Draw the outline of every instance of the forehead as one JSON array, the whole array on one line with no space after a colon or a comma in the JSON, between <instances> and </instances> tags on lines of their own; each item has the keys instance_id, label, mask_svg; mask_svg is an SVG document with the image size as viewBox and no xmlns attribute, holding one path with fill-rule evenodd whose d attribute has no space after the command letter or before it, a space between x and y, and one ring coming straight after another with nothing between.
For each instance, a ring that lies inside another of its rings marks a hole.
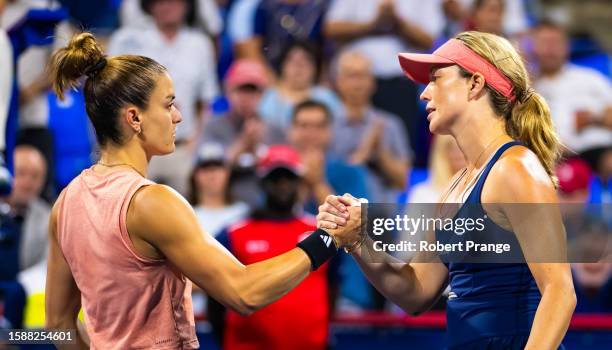
<instances>
[{"instance_id":1,"label":"forehead","mask_svg":"<svg viewBox=\"0 0 612 350\"><path fill-rule=\"evenodd\" d=\"M457 65L433 65L430 69L430 75L432 75L436 73L437 72L441 74L451 73L454 72L458 72L459 70L459 66Z\"/></svg>"},{"instance_id":2,"label":"forehead","mask_svg":"<svg viewBox=\"0 0 612 350\"><path fill-rule=\"evenodd\" d=\"M42 153L36 149L32 147L18 147L14 152L14 162L16 166L27 166L44 167L46 166L46 162Z\"/></svg>"},{"instance_id":3,"label":"forehead","mask_svg":"<svg viewBox=\"0 0 612 350\"><path fill-rule=\"evenodd\" d=\"M350 56L341 57L338 63L338 70L341 72L348 70L353 71L370 71L370 65L369 61L365 58L360 56L354 55L348 55Z\"/></svg>"},{"instance_id":4,"label":"forehead","mask_svg":"<svg viewBox=\"0 0 612 350\"><path fill-rule=\"evenodd\" d=\"M550 38L550 36L554 36L555 38L562 39L566 39L566 35L564 31L561 29L556 27L550 26L542 26L544 27L537 28L535 31L535 35L538 36L546 36L548 41Z\"/></svg>"},{"instance_id":5,"label":"forehead","mask_svg":"<svg viewBox=\"0 0 612 350\"><path fill-rule=\"evenodd\" d=\"M164 98L170 95L174 95L174 91L173 82L169 74L167 73L163 73L158 76L156 80L155 87L153 94L155 97L159 97Z\"/></svg>"},{"instance_id":6,"label":"forehead","mask_svg":"<svg viewBox=\"0 0 612 350\"><path fill-rule=\"evenodd\" d=\"M327 120L326 112L322 108L313 106L313 107L304 108L297 112L295 117L296 121L304 123L305 122L318 122L322 120Z\"/></svg>"}]
</instances>

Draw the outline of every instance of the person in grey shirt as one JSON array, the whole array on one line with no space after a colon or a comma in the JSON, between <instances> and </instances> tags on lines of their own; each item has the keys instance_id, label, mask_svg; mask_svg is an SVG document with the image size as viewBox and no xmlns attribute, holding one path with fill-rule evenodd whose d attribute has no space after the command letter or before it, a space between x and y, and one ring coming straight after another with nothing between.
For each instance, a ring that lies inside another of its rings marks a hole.
<instances>
[{"instance_id":1,"label":"person in grey shirt","mask_svg":"<svg viewBox=\"0 0 612 350\"><path fill-rule=\"evenodd\" d=\"M232 175L230 192L233 198L246 203L252 208L258 207L261 192L260 192L258 179L255 173L258 155L263 153L268 145L281 144L286 143L285 132L279 128L266 123L257 113L258 106L264 92L268 85L267 72L260 62L243 59L234 62L228 71L225 81L225 93L229 103L229 109L226 114L212 116L205 125L201 142L216 142L220 144L226 149L228 162L232 168Z\"/></svg>"},{"instance_id":2,"label":"person in grey shirt","mask_svg":"<svg viewBox=\"0 0 612 350\"><path fill-rule=\"evenodd\" d=\"M375 89L375 81L368 58L357 52L344 52L339 57L337 61L335 80L337 89L344 105L344 112L335 122L334 139L331 152L353 164L362 164L367 166L367 183L370 202L381 203L396 203L399 192L405 189L411 163L412 152L409 146L409 140L399 119L391 114L375 108L371 105L371 98Z\"/></svg>"},{"instance_id":3,"label":"person in grey shirt","mask_svg":"<svg viewBox=\"0 0 612 350\"><path fill-rule=\"evenodd\" d=\"M51 208L48 203L40 198L47 172L47 165L43 154L35 147L28 145L20 145L15 148L14 155L14 179L12 189L9 195L0 199L0 220L4 227L11 226L19 238L2 243L17 244L11 248L5 245L0 256L0 265L4 278L12 278L6 274L16 273L15 287L22 288L24 296L44 290L48 241L48 225ZM16 249L16 254L7 253L7 249ZM0 236L5 236L5 232L1 232ZM0 241L7 237L0 237Z\"/></svg>"}]
</instances>

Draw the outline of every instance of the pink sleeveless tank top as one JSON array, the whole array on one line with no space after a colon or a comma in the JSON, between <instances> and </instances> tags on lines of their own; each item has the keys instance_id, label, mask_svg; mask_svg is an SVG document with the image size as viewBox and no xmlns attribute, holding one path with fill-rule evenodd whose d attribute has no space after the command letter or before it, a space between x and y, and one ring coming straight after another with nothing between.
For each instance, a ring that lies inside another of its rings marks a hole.
<instances>
[{"instance_id":1,"label":"pink sleeveless tank top","mask_svg":"<svg viewBox=\"0 0 612 350\"><path fill-rule=\"evenodd\" d=\"M132 197L139 188L153 183L132 170L123 168L102 176L90 168L85 170L68 185L59 204L57 233L59 244L81 293L81 300L92 349L198 349L199 345L195 332L195 326L191 298L191 283L165 260L156 260L140 256L136 251L128 234L126 223L127 210Z\"/></svg>"}]
</instances>

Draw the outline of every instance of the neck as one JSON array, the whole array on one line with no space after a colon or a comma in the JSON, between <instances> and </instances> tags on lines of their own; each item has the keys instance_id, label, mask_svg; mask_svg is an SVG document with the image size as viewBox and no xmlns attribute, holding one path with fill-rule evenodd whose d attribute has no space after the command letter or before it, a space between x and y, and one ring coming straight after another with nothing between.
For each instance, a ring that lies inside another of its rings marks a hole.
<instances>
[{"instance_id":1,"label":"neck","mask_svg":"<svg viewBox=\"0 0 612 350\"><path fill-rule=\"evenodd\" d=\"M290 99L296 101L305 99L309 96L310 92L311 86L298 86L281 80L279 83L279 91L284 95Z\"/></svg>"},{"instance_id":2,"label":"neck","mask_svg":"<svg viewBox=\"0 0 612 350\"><path fill-rule=\"evenodd\" d=\"M463 118L464 122L458 127L454 128L451 133L455 138L459 147L467 159L468 168L480 168L491 154L499 145L512 140L507 134L505 130L505 124L501 116L497 116L489 109L489 113L483 112L472 113L469 117Z\"/></svg>"},{"instance_id":3,"label":"neck","mask_svg":"<svg viewBox=\"0 0 612 350\"><path fill-rule=\"evenodd\" d=\"M27 211L28 205L24 203L17 201L13 200L15 199L11 197L9 197L7 202L11 207L12 212L17 215L21 215L23 214Z\"/></svg>"},{"instance_id":4,"label":"neck","mask_svg":"<svg viewBox=\"0 0 612 350\"><path fill-rule=\"evenodd\" d=\"M563 67L564 66L561 66L555 69L547 69L549 70L541 69L540 72L540 76L542 77L549 78L553 77L557 75L562 71Z\"/></svg>"},{"instance_id":5,"label":"neck","mask_svg":"<svg viewBox=\"0 0 612 350\"><path fill-rule=\"evenodd\" d=\"M261 210L267 217L275 219L284 219L294 217L294 206L288 207L283 207L269 203L266 199L266 202Z\"/></svg>"},{"instance_id":6,"label":"neck","mask_svg":"<svg viewBox=\"0 0 612 350\"><path fill-rule=\"evenodd\" d=\"M151 157L147 155L143 148L139 144L137 140L133 139L124 145L119 146L112 144L107 145L101 150L101 154L99 162L105 165L118 165L120 164L132 167L144 177L146 177L148 163Z\"/></svg>"},{"instance_id":7,"label":"neck","mask_svg":"<svg viewBox=\"0 0 612 350\"><path fill-rule=\"evenodd\" d=\"M205 192L200 195L202 206L205 208L217 209L224 208L227 204L223 195L221 193L221 195L214 193L207 193Z\"/></svg>"},{"instance_id":8,"label":"neck","mask_svg":"<svg viewBox=\"0 0 612 350\"><path fill-rule=\"evenodd\" d=\"M170 24L168 25L159 25L157 26L162 35L166 40L171 41L176 37L179 31L180 27L180 25Z\"/></svg>"},{"instance_id":9,"label":"neck","mask_svg":"<svg viewBox=\"0 0 612 350\"><path fill-rule=\"evenodd\" d=\"M365 116L366 112L369 108L369 104L370 103L367 102L363 103L345 103L345 107L347 115L348 120L362 120Z\"/></svg>"}]
</instances>

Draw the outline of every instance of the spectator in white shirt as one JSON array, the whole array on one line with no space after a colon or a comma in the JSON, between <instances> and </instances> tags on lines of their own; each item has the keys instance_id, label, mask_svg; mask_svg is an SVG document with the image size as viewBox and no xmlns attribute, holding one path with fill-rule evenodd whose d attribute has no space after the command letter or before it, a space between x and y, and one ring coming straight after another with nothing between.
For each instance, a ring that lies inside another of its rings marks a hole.
<instances>
[{"instance_id":1,"label":"spectator in white shirt","mask_svg":"<svg viewBox=\"0 0 612 350\"><path fill-rule=\"evenodd\" d=\"M202 29L210 36L215 37L219 35L223 28L223 20L220 14L215 0L189 0L192 11L188 16L192 16L193 24ZM120 21L122 27L145 28L155 25L153 19L144 11L142 4L148 0L122 0L120 11Z\"/></svg>"},{"instance_id":2,"label":"spectator in white shirt","mask_svg":"<svg viewBox=\"0 0 612 350\"><path fill-rule=\"evenodd\" d=\"M204 116L209 104L218 93L218 88L215 71L215 52L211 40L205 34L186 26L186 17L190 9L188 0L150 0L144 2L156 25L147 29L122 28L111 37L108 50L109 55L134 54L151 57L166 67L172 77L176 94L176 104L183 117L183 121L176 127L176 151L171 155L153 158L149 168L150 177L158 182L166 183L181 193L186 194L188 178L191 167L196 141L202 132Z\"/></svg>"},{"instance_id":3,"label":"spectator in white shirt","mask_svg":"<svg viewBox=\"0 0 612 350\"><path fill-rule=\"evenodd\" d=\"M333 0L327 14L324 32L327 37L346 47L347 51L358 51L365 55L372 63L372 72L376 78L377 88L373 98L374 105L400 117L409 133L413 148L419 148L419 136L426 133L426 124L419 121L418 114L418 95L417 86L404 76L397 62L397 53L404 52L427 51L431 49L435 40L442 32L445 23L441 0L420 1L416 0L363 0L357 5L354 0Z\"/></svg>"},{"instance_id":4,"label":"spectator in white shirt","mask_svg":"<svg viewBox=\"0 0 612 350\"><path fill-rule=\"evenodd\" d=\"M568 153L578 153L584 158L595 168L602 151L612 147L612 86L609 80L600 73L593 69L573 65L568 62L569 52L569 42L565 29L554 23L546 21L536 26L533 31L534 53L539 69L533 86L547 101L551 110L552 117L563 144L568 147Z\"/></svg>"}]
</instances>

